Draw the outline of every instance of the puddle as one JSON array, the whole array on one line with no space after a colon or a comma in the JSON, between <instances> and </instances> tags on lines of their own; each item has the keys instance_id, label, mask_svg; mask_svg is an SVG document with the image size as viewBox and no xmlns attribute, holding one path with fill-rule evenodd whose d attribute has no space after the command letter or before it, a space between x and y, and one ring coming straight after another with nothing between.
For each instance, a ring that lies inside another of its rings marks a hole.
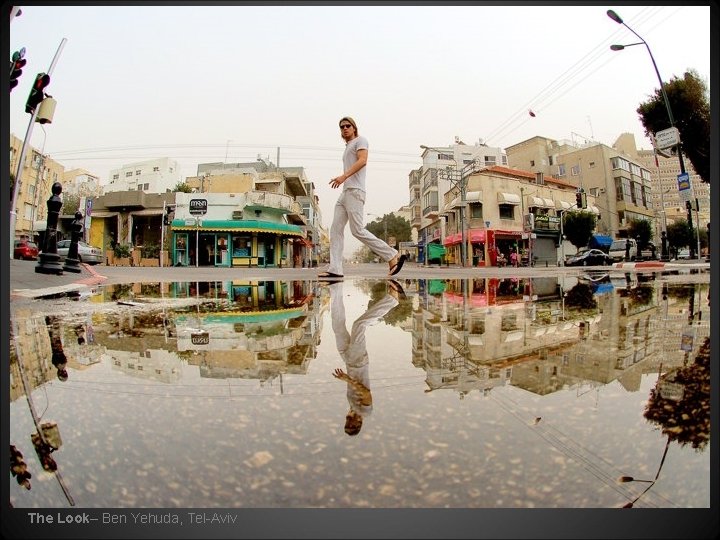
<instances>
[{"instance_id":1,"label":"puddle","mask_svg":"<svg viewBox=\"0 0 720 540\"><path fill-rule=\"evenodd\" d=\"M394 290L386 280L350 279L331 285L307 281L242 281L142 283L101 287L76 297L34 301L13 310L11 321L10 398L10 442L22 456L33 478L11 477L10 501L14 507L174 508L229 507L537 508L710 507L709 367L703 347L710 332L709 273L666 275L588 273L580 277L398 280L402 290ZM620 477L635 477L633 482L617 483Z\"/></svg>"}]
</instances>

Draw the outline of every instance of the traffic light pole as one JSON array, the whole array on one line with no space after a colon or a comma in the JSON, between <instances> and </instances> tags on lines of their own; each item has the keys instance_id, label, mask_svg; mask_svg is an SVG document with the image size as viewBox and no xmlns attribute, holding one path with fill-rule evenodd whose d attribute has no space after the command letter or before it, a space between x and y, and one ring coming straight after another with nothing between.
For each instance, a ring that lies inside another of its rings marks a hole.
<instances>
[{"instance_id":1,"label":"traffic light pole","mask_svg":"<svg viewBox=\"0 0 720 540\"><path fill-rule=\"evenodd\" d=\"M10 223L9 232L10 242L9 240L10 259L14 259L14 243L16 230L17 214L16 208L21 178L27 146L30 140L39 108L38 105L32 113L18 161L13 188L13 194L10 209ZM46 74L50 76L58 60L62 50L68 38L63 38L58 48Z\"/></svg>"}]
</instances>

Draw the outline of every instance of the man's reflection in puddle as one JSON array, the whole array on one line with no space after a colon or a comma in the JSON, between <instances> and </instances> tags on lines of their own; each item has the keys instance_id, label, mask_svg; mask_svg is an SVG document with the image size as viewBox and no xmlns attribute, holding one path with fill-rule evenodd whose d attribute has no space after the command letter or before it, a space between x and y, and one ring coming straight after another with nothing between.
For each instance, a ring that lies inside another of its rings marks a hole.
<instances>
[{"instance_id":1,"label":"man's reflection in puddle","mask_svg":"<svg viewBox=\"0 0 720 540\"><path fill-rule=\"evenodd\" d=\"M367 309L353 324L350 333L346 327L346 322L342 281L330 285L332 327L335 335L338 352L346 365L346 372L339 368L335 369L333 376L347 383L347 398L350 406L345 423L345 433L350 436L357 435L361 430L364 417L372 412L372 397L369 376L369 361L366 344L365 332L368 326L378 321L399 303L398 298L403 293L396 281L393 286L389 286L388 293L380 300Z\"/></svg>"}]
</instances>

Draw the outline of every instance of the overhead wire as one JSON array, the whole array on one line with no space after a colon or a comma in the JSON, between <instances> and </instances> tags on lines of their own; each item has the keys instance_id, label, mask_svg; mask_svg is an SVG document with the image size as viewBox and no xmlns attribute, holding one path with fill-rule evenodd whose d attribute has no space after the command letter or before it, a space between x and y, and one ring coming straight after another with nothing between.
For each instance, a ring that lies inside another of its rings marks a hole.
<instances>
[{"instance_id":1,"label":"overhead wire","mask_svg":"<svg viewBox=\"0 0 720 540\"><path fill-rule=\"evenodd\" d=\"M596 66L597 62L607 53L609 46L615 39L628 31L621 27L597 45L540 91L537 95L523 105L512 115L489 133L484 140L498 139L506 137L533 119L527 111L535 113L546 109L573 88L589 77L593 73L588 73L570 86L571 81ZM643 9L633 20L633 24L641 26L658 14L661 8L648 8ZM608 55L608 59L600 67L605 65L616 57ZM675 14L671 13L668 17Z\"/></svg>"}]
</instances>

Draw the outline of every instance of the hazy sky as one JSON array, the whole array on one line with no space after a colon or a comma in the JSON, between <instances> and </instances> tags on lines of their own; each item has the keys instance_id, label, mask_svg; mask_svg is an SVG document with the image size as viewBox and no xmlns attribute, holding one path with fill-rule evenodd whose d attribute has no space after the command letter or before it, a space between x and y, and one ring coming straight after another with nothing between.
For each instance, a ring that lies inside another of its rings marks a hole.
<instances>
[{"instance_id":1,"label":"hazy sky","mask_svg":"<svg viewBox=\"0 0 720 540\"><path fill-rule=\"evenodd\" d=\"M366 212L381 215L408 203L408 173L421 165L420 145L447 146L457 137L469 145L482 139L487 145L505 147L538 135L558 139L591 139L611 145L622 132L634 133L638 147L651 148L635 110L660 86L648 51L642 44L614 53L609 45L637 43L637 36L605 15L611 7L649 44L664 82L693 68L710 83L710 10L708 6L636 7L610 4L598 6L377 6L255 6L26 6L10 26L10 52L26 47L27 64L10 100L10 132L23 139L30 117L23 108L36 73L47 71L63 38L67 39L46 91L58 101L53 124L34 127L31 144L69 168L86 168L107 183L109 171L126 163L167 156L179 160L183 176L195 175L198 163L216 161L253 161L261 154L283 166L303 166L319 194L324 224L329 227L337 192L328 186L329 179L340 174L343 146L337 120L346 114L354 117L370 144Z\"/></svg>"}]
</instances>

